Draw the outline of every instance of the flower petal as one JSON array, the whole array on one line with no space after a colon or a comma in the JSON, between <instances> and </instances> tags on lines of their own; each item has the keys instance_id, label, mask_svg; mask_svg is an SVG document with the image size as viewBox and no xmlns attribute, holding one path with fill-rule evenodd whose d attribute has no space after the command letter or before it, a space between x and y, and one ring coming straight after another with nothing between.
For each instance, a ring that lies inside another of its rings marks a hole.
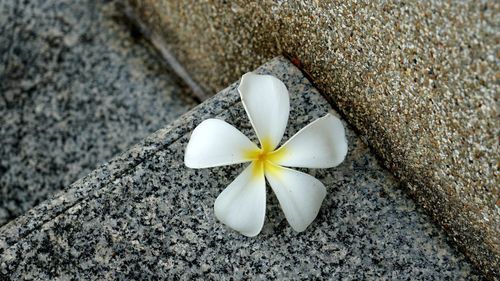
<instances>
[{"instance_id":1,"label":"flower petal","mask_svg":"<svg viewBox=\"0 0 500 281\"><path fill-rule=\"evenodd\" d=\"M292 137L272 155L272 160L275 164L292 167L321 168L328 168L338 166L345 158L348 147L343 124L338 118L328 113L327 115L314 121L305 127Z\"/></svg>"},{"instance_id":2,"label":"flower petal","mask_svg":"<svg viewBox=\"0 0 500 281\"><path fill-rule=\"evenodd\" d=\"M207 119L200 124L194 129L188 144L186 148L184 161L186 166L193 168L205 168L240 163L251 161L244 155L249 151L253 151L259 148L252 142L241 132L229 124L221 120L215 119Z\"/></svg>"},{"instance_id":3,"label":"flower petal","mask_svg":"<svg viewBox=\"0 0 500 281\"><path fill-rule=\"evenodd\" d=\"M285 85L278 79L269 75L258 75L250 72L243 75L238 90L242 100L243 105L247 113L261 144L261 148L267 151L273 151L281 140L283 136L288 120L289 112L289 96Z\"/></svg>"},{"instance_id":4,"label":"flower petal","mask_svg":"<svg viewBox=\"0 0 500 281\"><path fill-rule=\"evenodd\" d=\"M309 175L301 172L271 164L266 164L265 175L269 183L277 197L287 220L294 230L298 232L304 231L312 222L316 217L323 201L326 195L326 189L320 181Z\"/></svg>"},{"instance_id":5,"label":"flower petal","mask_svg":"<svg viewBox=\"0 0 500 281\"><path fill-rule=\"evenodd\" d=\"M241 233L246 236L253 237L260 233L264 223L266 203L266 195L264 174L262 168L256 167L256 163L252 163L219 195L214 204L215 216L222 222L231 228ZM254 172L261 171L258 173Z\"/></svg>"}]
</instances>

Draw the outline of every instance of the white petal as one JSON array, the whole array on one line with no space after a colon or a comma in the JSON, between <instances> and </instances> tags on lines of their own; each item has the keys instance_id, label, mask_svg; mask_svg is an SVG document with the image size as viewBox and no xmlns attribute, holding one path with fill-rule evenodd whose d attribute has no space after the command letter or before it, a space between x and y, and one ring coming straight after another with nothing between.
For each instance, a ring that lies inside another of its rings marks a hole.
<instances>
[{"instance_id":1,"label":"white petal","mask_svg":"<svg viewBox=\"0 0 500 281\"><path fill-rule=\"evenodd\" d=\"M250 141L247 137L238 130L229 124L221 120L215 119L207 119L200 124L194 129L188 144L186 148L184 161L186 166L193 168L205 168L240 163L249 161L245 156L245 152L258 150L256 145Z\"/></svg>"},{"instance_id":2,"label":"white petal","mask_svg":"<svg viewBox=\"0 0 500 281\"><path fill-rule=\"evenodd\" d=\"M294 230L298 232L304 231L312 222L316 217L323 201L326 195L326 189L320 181L313 177L307 174L287 168L281 167L276 165L268 164L266 167L265 175L269 183L277 197L287 220Z\"/></svg>"},{"instance_id":3,"label":"white petal","mask_svg":"<svg viewBox=\"0 0 500 281\"><path fill-rule=\"evenodd\" d=\"M260 233L264 223L266 203L266 195L264 174L262 168L256 167L256 164L252 163L219 195L214 204L215 216L222 222L231 228L241 233L246 236L253 237Z\"/></svg>"},{"instance_id":4,"label":"white petal","mask_svg":"<svg viewBox=\"0 0 500 281\"><path fill-rule=\"evenodd\" d=\"M289 96L285 85L278 79L269 75L259 75L252 73L247 73L242 76L240 84L238 88L242 101L244 107L248 115L254 129L261 143L261 147L269 151L274 150L281 140L285 130L289 114Z\"/></svg>"},{"instance_id":5,"label":"white petal","mask_svg":"<svg viewBox=\"0 0 500 281\"><path fill-rule=\"evenodd\" d=\"M328 113L327 115L314 121L305 127L292 137L279 149L275 152L278 157L273 158L273 162L280 165L294 167L319 168L328 168L337 166L344 160L348 149L344 126L338 118Z\"/></svg>"}]
</instances>

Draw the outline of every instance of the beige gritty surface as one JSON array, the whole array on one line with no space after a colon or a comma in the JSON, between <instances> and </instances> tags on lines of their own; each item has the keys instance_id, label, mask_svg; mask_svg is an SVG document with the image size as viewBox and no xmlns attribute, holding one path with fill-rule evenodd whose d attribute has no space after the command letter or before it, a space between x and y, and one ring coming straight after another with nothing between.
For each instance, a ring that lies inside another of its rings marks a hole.
<instances>
[{"instance_id":1,"label":"beige gritty surface","mask_svg":"<svg viewBox=\"0 0 500 281\"><path fill-rule=\"evenodd\" d=\"M149 26L153 37L164 40L175 56L198 83L211 95L236 80L243 74L275 56L286 53L297 59L319 88L352 125L356 127L385 163L407 186L410 193L428 211L475 264L492 279L499 278L500 248L499 137L498 107L500 50L500 3L496 1L412 1L408 3L390 0L382 4L377 1L261 1L257 4L246 1L128 0L139 19Z\"/></svg>"}]
</instances>

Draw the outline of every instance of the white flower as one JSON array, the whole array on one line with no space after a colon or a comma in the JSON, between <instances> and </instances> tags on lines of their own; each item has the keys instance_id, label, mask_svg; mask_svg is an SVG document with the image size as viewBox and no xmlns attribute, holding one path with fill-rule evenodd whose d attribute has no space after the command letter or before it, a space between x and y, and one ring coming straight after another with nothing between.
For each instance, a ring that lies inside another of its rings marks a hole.
<instances>
[{"instance_id":1,"label":"white flower","mask_svg":"<svg viewBox=\"0 0 500 281\"><path fill-rule=\"evenodd\" d=\"M224 121L216 119L205 120L194 129L185 152L185 165L191 168L206 168L248 162L252 162L216 199L214 208L216 217L223 223L246 236L256 236L261 230L264 224L266 205L266 178L276 195L287 220L294 230L299 232L304 231L317 215L327 190L320 181L309 175L286 167L324 168L335 167L343 161L347 153L347 144L344 128L340 120L329 114L312 122L297 133L278 149L276 149L283 136L289 118L289 96L285 85L278 79L272 76L247 73L242 78L238 89L246 112L260 142L260 149L242 133Z\"/></svg>"}]
</instances>

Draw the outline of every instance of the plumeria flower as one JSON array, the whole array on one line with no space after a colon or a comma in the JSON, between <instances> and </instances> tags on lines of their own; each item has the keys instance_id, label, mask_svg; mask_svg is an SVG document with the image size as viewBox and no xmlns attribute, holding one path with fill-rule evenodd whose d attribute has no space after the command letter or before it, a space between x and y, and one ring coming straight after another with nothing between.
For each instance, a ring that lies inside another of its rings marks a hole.
<instances>
[{"instance_id":1,"label":"plumeria flower","mask_svg":"<svg viewBox=\"0 0 500 281\"><path fill-rule=\"evenodd\" d=\"M185 153L185 165L191 168L204 168L251 162L243 171L216 199L214 207L216 217L223 223L246 236L253 237L260 233L264 223L266 206L266 179L276 195L287 220L293 229L298 232L304 231L316 217L326 194L326 188L321 182L312 176L287 167L322 168L335 167L343 161L347 153L347 142L343 125L339 119L330 114L316 120L302 129L279 148L276 149L284 134L289 115L289 96L286 86L278 79L272 76L247 73L242 78L238 90L244 107L260 143L260 147L253 143L241 132L229 124L219 119L207 119L197 126L193 131Z\"/></svg>"}]
</instances>

